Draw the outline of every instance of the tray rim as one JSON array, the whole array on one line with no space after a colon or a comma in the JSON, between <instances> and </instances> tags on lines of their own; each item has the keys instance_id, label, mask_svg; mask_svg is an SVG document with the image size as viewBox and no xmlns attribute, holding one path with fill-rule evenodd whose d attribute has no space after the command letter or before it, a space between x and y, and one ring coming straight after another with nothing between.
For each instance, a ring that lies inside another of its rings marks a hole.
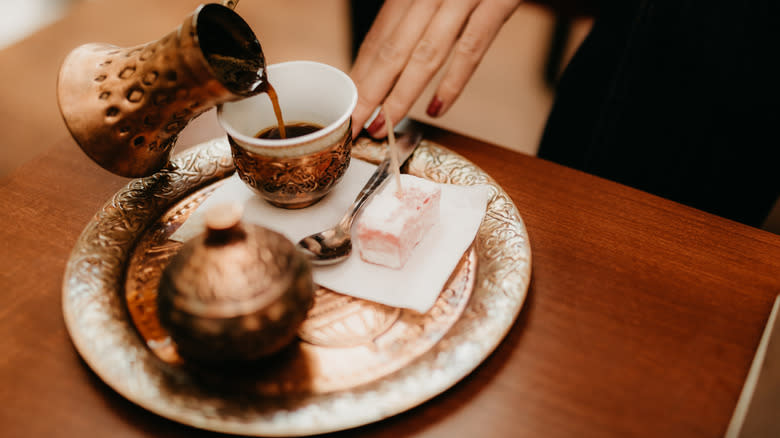
<instances>
[{"instance_id":1,"label":"tray rim","mask_svg":"<svg viewBox=\"0 0 780 438\"><path fill-rule=\"evenodd\" d=\"M511 199L492 178L465 158L434 142L424 140L409 163L409 172L440 182L464 184L487 184L492 188L487 212L477 236L478 272L471 299L460 319L446 335L430 350L401 370L381 381L340 393L323 395L299 406L280 406L271 414L249 415L249 407L236 407L235 402L211 395L199 398L191 382L162 382L157 374L162 374L159 361L140 339L126 311L122 313L124 276L127 261L137 240L145 231L143 224L133 222L140 207L147 213L140 218L147 226L184 196L232 174L234 169L225 137L219 137L178 154L167 168L149 177L132 180L105 203L85 227L70 255L63 280L62 305L67 330L78 352L88 365L107 385L132 402L160 416L195 427L224 433L270 436L310 435L347 429L375 422L411 409L445 391L469 374L493 352L512 327L523 306L530 282L531 268L531 250L525 225ZM470 327L480 333L469 335L463 326L468 311L471 318L486 318L487 322ZM378 148L353 150L354 157L377 161ZM124 226L119 240L112 238L117 224ZM102 256L95 258L96 249Z\"/></svg>"}]
</instances>

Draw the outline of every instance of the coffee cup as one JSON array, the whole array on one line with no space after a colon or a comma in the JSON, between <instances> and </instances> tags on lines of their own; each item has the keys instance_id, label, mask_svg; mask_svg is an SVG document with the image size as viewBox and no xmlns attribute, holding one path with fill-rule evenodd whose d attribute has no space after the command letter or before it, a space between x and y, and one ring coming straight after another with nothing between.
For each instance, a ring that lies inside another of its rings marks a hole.
<instances>
[{"instance_id":1,"label":"coffee cup","mask_svg":"<svg viewBox=\"0 0 780 438\"><path fill-rule=\"evenodd\" d=\"M339 182L349 165L352 140L351 131L351 115L357 101L357 90L350 77L335 67L312 61L292 61L267 66L267 77L273 91L220 105L217 112L219 122L227 134L237 173L246 184L271 204L285 208L302 208L318 202ZM275 91L284 122L291 134L282 139L272 131L278 124L271 100Z\"/></svg>"}]
</instances>

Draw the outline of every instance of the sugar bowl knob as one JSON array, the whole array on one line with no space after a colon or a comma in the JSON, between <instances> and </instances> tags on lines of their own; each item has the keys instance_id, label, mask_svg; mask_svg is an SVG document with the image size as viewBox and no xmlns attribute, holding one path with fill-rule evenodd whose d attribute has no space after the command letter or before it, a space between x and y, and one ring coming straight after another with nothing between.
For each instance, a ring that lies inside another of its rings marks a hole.
<instances>
[{"instance_id":1,"label":"sugar bowl knob","mask_svg":"<svg viewBox=\"0 0 780 438\"><path fill-rule=\"evenodd\" d=\"M168 330L182 357L186 360L208 365L215 365L253 361L277 352L292 341L313 302L314 287L310 265L289 240L280 234L260 226L241 223L242 209L235 203L208 211L206 219L207 231L186 242L163 272L158 295L158 310L161 323Z\"/></svg>"}]
</instances>

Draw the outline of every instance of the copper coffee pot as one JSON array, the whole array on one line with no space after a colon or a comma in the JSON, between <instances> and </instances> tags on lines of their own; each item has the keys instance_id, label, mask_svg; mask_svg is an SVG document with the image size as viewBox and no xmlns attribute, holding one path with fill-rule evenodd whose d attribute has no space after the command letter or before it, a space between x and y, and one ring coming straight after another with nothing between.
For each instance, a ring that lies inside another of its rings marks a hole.
<instances>
[{"instance_id":1,"label":"copper coffee pot","mask_svg":"<svg viewBox=\"0 0 780 438\"><path fill-rule=\"evenodd\" d=\"M67 56L59 72L57 91L59 108L70 132L84 152L105 169L125 177L147 176L166 166L179 133L194 117L219 104L257 94L266 90L265 61L261 46L247 23L232 9L237 1L227 1L221 5L216 3L201 5L175 30L158 40L134 47L124 48L102 43L92 43L78 47Z\"/></svg>"}]
</instances>

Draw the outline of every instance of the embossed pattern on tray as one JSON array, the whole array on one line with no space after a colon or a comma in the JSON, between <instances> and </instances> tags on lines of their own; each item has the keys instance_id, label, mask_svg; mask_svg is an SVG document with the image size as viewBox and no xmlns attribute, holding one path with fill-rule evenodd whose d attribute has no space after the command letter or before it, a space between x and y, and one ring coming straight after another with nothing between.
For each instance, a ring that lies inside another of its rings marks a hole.
<instances>
[{"instance_id":1,"label":"embossed pattern on tray","mask_svg":"<svg viewBox=\"0 0 780 438\"><path fill-rule=\"evenodd\" d=\"M171 167L150 177L132 181L107 202L87 226L75 245L66 269L63 287L63 314L74 344L88 365L109 385L128 399L158 414L192 426L219 431L251 435L284 436L320 433L348 428L379 420L411 408L447 389L478 366L502 340L522 307L530 280L531 253L525 227L514 205L506 194L488 175L464 158L435 143L424 141L408 165L408 172L436 181L458 184L488 183L492 189L487 213L478 233L474 246L462 263L475 259L477 268L472 294L459 316L426 351L391 374L346 389L330 388L330 392L315 394L310 391L284 398L263 395L263 391L249 398L212 390L186 373L179 372L175 356L157 356L166 349L165 342L147 345L139 335L125 307L123 278L125 269L138 242L152 226L183 201L234 172L226 139L219 138L194 148L176 157ZM303 328L301 338L316 342L329 342L325 332ZM377 160L377 148L361 148L359 141L353 153L356 157ZM397 324L391 311L377 319L374 324ZM160 247L162 258L176 247ZM155 275L154 269L139 271L141 275Z\"/></svg>"}]
</instances>

